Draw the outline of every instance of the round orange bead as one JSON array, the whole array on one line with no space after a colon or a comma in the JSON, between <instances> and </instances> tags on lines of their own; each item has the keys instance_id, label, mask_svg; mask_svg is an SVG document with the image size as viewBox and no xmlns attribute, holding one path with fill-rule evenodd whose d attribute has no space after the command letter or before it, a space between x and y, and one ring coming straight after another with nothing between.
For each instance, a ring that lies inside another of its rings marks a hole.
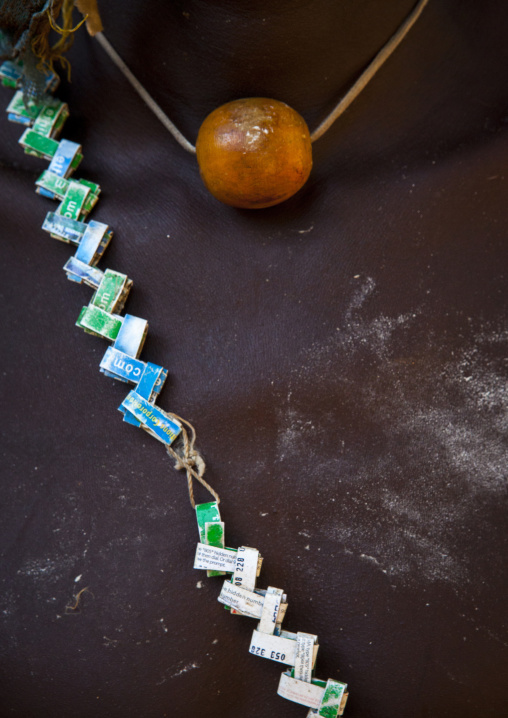
<instances>
[{"instance_id":1,"label":"round orange bead","mask_svg":"<svg viewBox=\"0 0 508 718\"><path fill-rule=\"evenodd\" d=\"M275 205L289 198L301 188L308 178L312 165L312 152L309 130L303 118L294 110L283 102L265 98L245 98L224 104L212 112L201 125L196 143L196 153L202 179L210 192L223 203L240 208L262 208Z\"/></svg>"}]
</instances>

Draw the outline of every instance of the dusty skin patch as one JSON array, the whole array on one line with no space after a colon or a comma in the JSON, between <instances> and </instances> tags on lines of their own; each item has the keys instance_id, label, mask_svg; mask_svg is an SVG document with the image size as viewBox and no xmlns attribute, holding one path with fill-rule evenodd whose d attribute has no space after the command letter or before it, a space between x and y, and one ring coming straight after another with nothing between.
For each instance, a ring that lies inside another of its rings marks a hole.
<instances>
[{"instance_id":1,"label":"dusty skin patch","mask_svg":"<svg viewBox=\"0 0 508 718\"><path fill-rule=\"evenodd\" d=\"M508 426L508 395L506 379L508 332L493 326L470 327L465 340L427 337L424 306L402 315L363 318L376 287L372 279L365 280L354 295L344 318L328 340L303 352L290 389L278 415L277 453L280 463L297 458L303 462L303 474L316 484L324 475L341 500L337 502L337 521L319 531L343 545L343 549L383 573L394 583L447 582L457 593L465 592L472 577L456 536L467 533L470 524L478 525L478 507L496 502L506 491L508 456L506 437ZM343 437L337 437L337 458L321 457L318 448L328 433L327 416L308 416L294 398L303 381L333 381L334 372L338 378L333 390L367 424L371 424L381 446L372 448L367 436L368 458L358 451L349 453ZM354 367L367 353L369 370L363 382L350 383L348 367ZM358 511L372 514L372 521L358 521ZM400 361L401 346L412 361ZM416 333L420 338L416 349L410 346Z\"/></svg>"}]
</instances>

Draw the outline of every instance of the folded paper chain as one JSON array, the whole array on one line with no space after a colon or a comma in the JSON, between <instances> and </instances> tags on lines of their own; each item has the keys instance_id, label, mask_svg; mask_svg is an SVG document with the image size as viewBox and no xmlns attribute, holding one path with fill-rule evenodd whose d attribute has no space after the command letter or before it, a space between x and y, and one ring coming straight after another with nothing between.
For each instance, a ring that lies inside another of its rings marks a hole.
<instances>
[{"instance_id":1,"label":"folded paper chain","mask_svg":"<svg viewBox=\"0 0 508 718\"><path fill-rule=\"evenodd\" d=\"M96 267L112 237L112 232L106 223L86 219L98 201L100 186L83 179L75 180L70 178L82 161L82 147L76 143L57 139L69 114L67 105L47 95L41 103L25 105L19 86L23 68L20 62L6 61L0 67L0 80L4 86L17 90L7 108L8 119L25 127L19 142L27 154L50 161L49 166L36 181L36 192L42 196L60 202L55 212L47 212L42 228L56 239L76 246L75 254L66 262L64 269L69 280L90 286L94 292L88 305L82 308L76 324L86 332L111 341L100 363L100 371L110 378L135 385L120 406L124 421L141 428L165 445L168 452L187 473L191 503L195 506L200 541L197 546L194 568L207 571L208 577L232 574L223 584L218 600L233 614L258 619L248 651L253 654L291 667L280 676L278 695L309 708L308 717L335 718L342 715L347 698L347 684L334 680L323 681L313 677L318 647L317 635L300 632L294 633L281 629L288 605L286 595L281 588L269 587L265 590L256 588L263 560L256 549L245 546L234 549L225 546L225 528L220 516L218 496L203 478L205 464L194 447L195 432L190 424L174 414L165 412L155 403L167 377L168 369L139 359L148 329L146 320L127 314L121 315L133 281L122 273L108 269L102 271ZM196 505L193 498L192 479L200 481L217 500ZM59 77L51 72L46 79L46 90L51 93L58 85ZM176 448L177 438L182 444Z\"/></svg>"}]
</instances>

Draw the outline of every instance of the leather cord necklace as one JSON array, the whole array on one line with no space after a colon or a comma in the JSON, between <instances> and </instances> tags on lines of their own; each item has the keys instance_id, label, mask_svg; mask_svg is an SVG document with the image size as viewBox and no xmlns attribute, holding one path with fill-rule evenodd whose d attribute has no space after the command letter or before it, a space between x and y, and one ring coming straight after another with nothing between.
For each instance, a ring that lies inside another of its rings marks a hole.
<instances>
[{"instance_id":1,"label":"leather cord necklace","mask_svg":"<svg viewBox=\"0 0 508 718\"><path fill-rule=\"evenodd\" d=\"M318 635L282 630L282 623L289 603L283 589L271 586L260 590L256 585L263 560L257 549L246 546L228 548L225 542L225 527L219 512L219 496L204 479L205 463L195 447L195 431L191 424L175 414L158 408L156 402L167 375L166 368L139 359L148 328L146 320L122 312L133 281L117 270L100 270L97 265L113 236L108 224L86 219L99 199L100 187L90 180L70 179L82 160L82 147L76 143L57 139L68 116L68 106L47 94L42 103L25 105L19 86L22 65L9 61L0 67L2 83L17 90L7 109L8 119L26 127L19 141L28 154L51 161L48 167L36 181L37 193L58 202L57 211L47 213L42 228L52 236L77 248L64 267L68 280L90 286L94 291L89 304L81 310L76 324L86 332L111 342L100 363L100 369L106 376L135 385L119 407L125 422L141 428L164 444L176 467L186 472L191 503L195 509L199 533L194 568L207 571L208 576L227 576L217 599L233 614L256 619L258 623L252 634L249 652L286 666L279 680L278 695L309 708L307 717L336 718L343 713L348 694L346 683L334 679L320 680L314 674L318 645ZM213 163L208 147L225 155L231 169L222 171L230 185L238 164L251 170L249 181L254 177L259 186L260 164L268 164L267 155L292 157L293 170L297 153L289 136L305 135L305 153L310 151L310 143L320 138L358 95L405 36L429 0L420 0L411 14L332 112L311 135L303 119L288 106L273 100L254 98L232 102L213 111L202 125L195 148L183 137L128 70L102 34L99 40L139 93L185 149L196 153L205 184L209 186L208 172ZM210 491L215 501L195 505L193 490L194 478ZM282 201L298 190L269 201L266 187L263 202L258 193L248 206L262 207ZM59 79L51 73L46 80L48 93L56 88ZM247 206L243 187L236 202L222 200L237 206ZM236 149L231 136L245 145L254 145L244 150ZM216 197L220 194L215 186L209 188ZM310 158L307 168L306 180L312 163ZM279 150L288 144L290 151Z\"/></svg>"},{"instance_id":2,"label":"leather cord necklace","mask_svg":"<svg viewBox=\"0 0 508 718\"><path fill-rule=\"evenodd\" d=\"M224 203L235 207L253 209L273 206L293 196L307 182L312 166L312 143L318 140L347 109L372 79L410 31L429 1L419 0L411 12L329 114L311 134L302 116L286 104L269 98L245 98L226 103L212 112L201 125L195 146L183 135L133 74L102 32L98 32L95 37L135 90L184 150L196 155L202 179L211 194Z\"/></svg>"}]
</instances>

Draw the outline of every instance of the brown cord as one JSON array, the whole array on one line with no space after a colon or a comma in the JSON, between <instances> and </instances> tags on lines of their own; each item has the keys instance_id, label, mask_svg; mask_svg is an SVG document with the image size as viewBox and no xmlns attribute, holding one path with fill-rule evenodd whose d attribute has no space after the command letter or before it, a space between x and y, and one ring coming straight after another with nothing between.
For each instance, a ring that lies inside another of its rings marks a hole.
<instances>
[{"instance_id":1,"label":"brown cord","mask_svg":"<svg viewBox=\"0 0 508 718\"><path fill-rule=\"evenodd\" d=\"M170 417L175 419L182 424L190 428L191 439L183 425L182 428L181 436L182 446L180 450L173 449L170 445L166 445L166 449L169 456L175 460L175 470L186 470L188 488L190 501L193 508L196 506L194 496L193 478L199 481L212 495L219 504L220 502L219 496L215 491L204 479L203 475L206 469L206 465L203 459L199 453L195 448L196 434L195 430L191 423L176 414L168 413Z\"/></svg>"},{"instance_id":2,"label":"brown cord","mask_svg":"<svg viewBox=\"0 0 508 718\"><path fill-rule=\"evenodd\" d=\"M45 19L41 21L41 27L33 39L31 45L32 52L40 60L39 69L49 71L54 71L54 63L57 59L66 70L70 80L70 64L64 54L72 45L74 38L73 33L81 26L72 27L72 20L73 0L60 0L60 2L53 2L51 8L47 10ZM50 45L49 36L51 28L60 35L60 36L54 45ZM61 12L62 24L61 27L56 23L56 19Z\"/></svg>"}]
</instances>

